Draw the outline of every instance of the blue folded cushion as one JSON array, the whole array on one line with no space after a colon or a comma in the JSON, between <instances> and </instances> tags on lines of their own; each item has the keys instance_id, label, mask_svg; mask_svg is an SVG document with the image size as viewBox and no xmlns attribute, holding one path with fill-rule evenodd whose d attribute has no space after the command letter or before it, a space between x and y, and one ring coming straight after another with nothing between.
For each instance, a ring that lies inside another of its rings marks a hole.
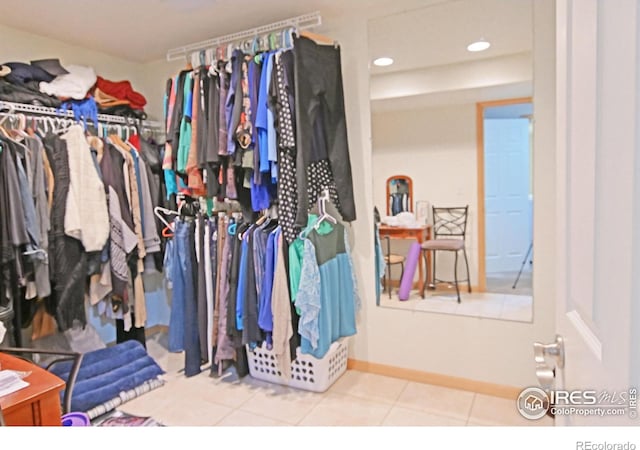
<instances>
[{"instance_id":1,"label":"blue folded cushion","mask_svg":"<svg viewBox=\"0 0 640 450\"><path fill-rule=\"evenodd\" d=\"M165 373L148 354L140 342L131 340L107 348L89 352L84 355L72 394L71 407L72 411L85 412L115 398L122 392L133 389L154 378ZM71 362L62 362L53 366L50 371L64 380L68 380L72 364ZM65 394L63 390L61 397Z\"/></svg>"},{"instance_id":2,"label":"blue folded cushion","mask_svg":"<svg viewBox=\"0 0 640 450\"><path fill-rule=\"evenodd\" d=\"M4 78L11 83L16 84L24 84L30 81L45 82L50 82L56 77L39 67L24 63L18 62L3 63L11 69L11 73Z\"/></svg>"}]
</instances>

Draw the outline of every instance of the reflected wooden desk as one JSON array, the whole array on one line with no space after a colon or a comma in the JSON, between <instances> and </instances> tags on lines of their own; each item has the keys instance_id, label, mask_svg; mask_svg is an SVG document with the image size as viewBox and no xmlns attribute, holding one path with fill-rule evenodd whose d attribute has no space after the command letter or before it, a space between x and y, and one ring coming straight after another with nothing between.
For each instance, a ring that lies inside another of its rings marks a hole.
<instances>
[{"instance_id":1,"label":"reflected wooden desk","mask_svg":"<svg viewBox=\"0 0 640 450\"><path fill-rule=\"evenodd\" d=\"M23 380L30 384L24 388L5 396L0 397L0 406L5 421L8 426L61 426L61 408L60 391L64 389L65 383L58 377L40 367L22 359L3 353L0 347L0 370L31 371L30 375Z\"/></svg>"},{"instance_id":2,"label":"reflected wooden desk","mask_svg":"<svg viewBox=\"0 0 640 450\"><path fill-rule=\"evenodd\" d=\"M417 228L412 228L389 226L381 224L379 228L380 238L382 239L388 236L393 239L414 239L421 243L427 240L431 239L431 226L427 225ZM424 268L424 264L422 254L421 254L418 261L419 273L418 290L423 293L423 288L425 281L423 274ZM431 260L431 252L427 252L427 274L430 274Z\"/></svg>"}]
</instances>

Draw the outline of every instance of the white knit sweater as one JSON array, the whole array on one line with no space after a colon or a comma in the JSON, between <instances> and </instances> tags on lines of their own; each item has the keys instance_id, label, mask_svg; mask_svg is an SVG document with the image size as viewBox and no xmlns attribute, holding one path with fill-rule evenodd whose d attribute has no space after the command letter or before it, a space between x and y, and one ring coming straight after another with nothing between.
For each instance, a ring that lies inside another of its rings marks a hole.
<instances>
[{"instance_id":1,"label":"white knit sweater","mask_svg":"<svg viewBox=\"0 0 640 450\"><path fill-rule=\"evenodd\" d=\"M109 236L109 220L106 196L103 184L96 169L89 145L85 137L83 129L80 125L73 125L62 137L67 144L69 158L70 182L66 205L65 222L65 234L82 241L86 252L101 251L105 245Z\"/></svg>"}]
</instances>

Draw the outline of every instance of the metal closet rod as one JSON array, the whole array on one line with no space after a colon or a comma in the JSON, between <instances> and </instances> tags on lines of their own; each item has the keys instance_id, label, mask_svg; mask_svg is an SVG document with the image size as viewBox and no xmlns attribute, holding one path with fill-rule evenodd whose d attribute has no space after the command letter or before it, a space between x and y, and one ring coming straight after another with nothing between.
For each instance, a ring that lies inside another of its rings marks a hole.
<instances>
[{"instance_id":1,"label":"metal closet rod","mask_svg":"<svg viewBox=\"0 0 640 450\"><path fill-rule=\"evenodd\" d=\"M321 25L322 21L320 14L318 11L261 26L255 28L202 41L171 49L167 53L167 61L183 59L192 53L217 47L223 44L227 44L255 37L267 33L281 30L292 27L299 31L315 27Z\"/></svg>"},{"instance_id":2,"label":"metal closet rod","mask_svg":"<svg viewBox=\"0 0 640 450\"><path fill-rule=\"evenodd\" d=\"M61 118L68 118L75 119L73 111L69 111L59 112L56 108L4 101L0 101L0 109L7 107L8 111L0 111L0 113L17 113L21 112ZM123 124L136 124L138 120L133 118L127 117L103 114L98 114L98 118L99 122ZM143 120L142 123L144 128L163 128L163 122Z\"/></svg>"}]
</instances>

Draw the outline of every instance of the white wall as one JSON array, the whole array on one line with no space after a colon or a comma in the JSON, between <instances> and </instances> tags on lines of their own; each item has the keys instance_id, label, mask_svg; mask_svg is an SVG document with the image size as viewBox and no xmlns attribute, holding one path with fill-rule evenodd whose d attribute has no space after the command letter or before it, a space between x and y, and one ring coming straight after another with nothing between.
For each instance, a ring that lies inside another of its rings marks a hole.
<instances>
[{"instance_id":1,"label":"white wall","mask_svg":"<svg viewBox=\"0 0 640 450\"><path fill-rule=\"evenodd\" d=\"M112 81L129 80L135 90L143 94L147 100L145 111L150 119L159 120L163 117L163 97L167 78L178 72L186 63L182 61L167 62L164 59L145 64L129 61L83 47L81 41L74 45L46 37L26 32L0 24L0 34L2 41L0 48L0 63L7 62L28 62L39 59L58 58L63 66L71 64L88 66L93 67L97 74Z\"/></svg>"},{"instance_id":2,"label":"white wall","mask_svg":"<svg viewBox=\"0 0 640 450\"><path fill-rule=\"evenodd\" d=\"M143 80L143 84L149 94L147 98L148 103L145 109L149 117L155 120L161 120L163 117L163 101L167 80L175 75L186 66L186 61L175 61L169 62L164 59L151 62L143 65L141 72Z\"/></svg>"},{"instance_id":3,"label":"white wall","mask_svg":"<svg viewBox=\"0 0 640 450\"><path fill-rule=\"evenodd\" d=\"M529 82L531 80L532 56L529 52L521 53L480 60L414 70L394 72L387 74L377 74L371 78L371 99L378 100L388 98L405 97L433 93L452 92Z\"/></svg>"},{"instance_id":4,"label":"white wall","mask_svg":"<svg viewBox=\"0 0 640 450\"><path fill-rule=\"evenodd\" d=\"M372 161L374 202L382 215L386 215L386 181L390 176L402 174L410 176L413 182L414 212L416 201L426 200L435 206L469 206L468 234L466 238L472 284L478 285L477 268L477 180L476 115L475 103L404 111L376 113L372 117ZM453 280L453 255L441 252L437 256L437 275L439 279ZM393 242L392 251L405 253L411 242ZM459 268L463 275L465 269L461 257ZM394 273L392 278L397 279L400 273Z\"/></svg>"},{"instance_id":5,"label":"white wall","mask_svg":"<svg viewBox=\"0 0 640 450\"><path fill-rule=\"evenodd\" d=\"M0 34L2 41L0 48L0 63L7 62L23 62L28 63L32 60L52 58L58 58L63 66L73 64L93 67L97 74L111 81L130 80L134 89L147 96L147 91L142 74L142 64L129 61L106 54L82 47L82 42L72 45L50 38L22 31L2 25L0 25ZM109 40L109 35L104 37ZM69 26L61 24L60 26Z\"/></svg>"}]
</instances>

